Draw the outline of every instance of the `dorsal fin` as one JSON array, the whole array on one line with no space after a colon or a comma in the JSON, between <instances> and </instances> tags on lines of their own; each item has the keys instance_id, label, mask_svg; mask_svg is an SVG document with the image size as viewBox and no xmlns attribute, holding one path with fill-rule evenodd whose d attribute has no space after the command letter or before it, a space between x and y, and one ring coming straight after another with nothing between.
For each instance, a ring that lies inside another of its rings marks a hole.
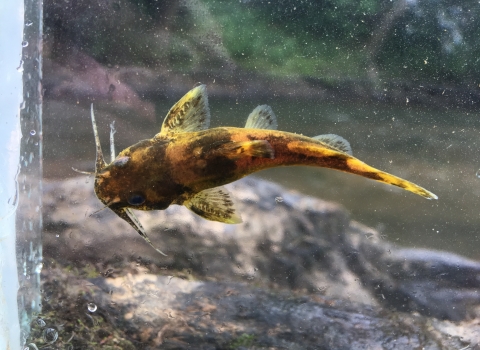
<instances>
[{"instance_id":1,"label":"dorsal fin","mask_svg":"<svg viewBox=\"0 0 480 350\"><path fill-rule=\"evenodd\" d=\"M352 155L352 150L350 144L347 140L342 137L335 134L326 134L322 135L319 135L312 138L316 140L320 141L326 144L334 149L350 155Z\"/></svg>"},{"instance_id":2,"label":"dorsal fin","mask_svg":"<svg viewBox=\"0 0 480 350\"><path fill-rule=\"evenodd\" d=\"M276 130L278 126L276 117L273 111L270 106L266 105L260 105L255 108L250 114L247 119L246 123L245 128L260 129L265 129Z\"/></svg>"},{"instance_id":3,"label":"dorsal fin","mask_svg":"<svg viewBox=\"0 0 480 350\"><path fill-rule=\"evenodd\" d=\"M198 215L209 220L232 224L237 224L242 222L242 220L236 209L230 193L225 187L222 186L205 190L198 193L186 201L182 204Z\"/></svg>"},{"instance_id":4,"label":"dorsal fin","mask_svg":"<svg viewBox=\"0 0 480 350\"><path fill-rule=\"evenodd\" d=\"M183 96L170 110L165 118L160 132L160 136L165 136L171 133L188 132L203 130L208 128L210 123L210 111L209 111L207 94L205 85L199 85Z\"/></svg>"}]
</instances>

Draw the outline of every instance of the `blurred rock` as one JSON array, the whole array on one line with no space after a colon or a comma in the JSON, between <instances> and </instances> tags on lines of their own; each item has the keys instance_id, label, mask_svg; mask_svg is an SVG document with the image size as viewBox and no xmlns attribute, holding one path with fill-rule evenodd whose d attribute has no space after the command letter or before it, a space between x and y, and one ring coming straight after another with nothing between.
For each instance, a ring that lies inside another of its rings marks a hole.
<instances>
[{"instance_id":1,"label":"blurred rock","mask_svg":"<svg viewBox=\"0 0 480 350\"><path fill-rule=\"evenodd\" d=\"M93 182L84 176L61 181L47 181L44 185L44 291L50 312L62 319L65 305L73 304L67 324L76 333L74 324L85 315L84 304L94 302L107 325L143 348L188 349L242 348L335 349L417 348L430 349L480 349L479 303L480 264L453 254L417 249L402 249L381 240L377 232L349 219L345 210L335 204L293 193L277 185L251 177L228 186L238 204L245 223L238 225L228 225L204 220L182 207L174 206L164 211L137 213L154 244L167 253L167 257L161 256L148 246L131 227L107 209L91 214L103 207L93 193Z\"/></svg>"},{"instance_id":2,"label":"blurred rock","mask_svg":"<svg viewBox=\"0 0 480 350\"><path fill-rule=\"evenodd\" d=\"M57 61L46 60L45 65L46 77L44 81L45 92L46 98L55 100L68 101L74 104L81 104L88 107L91 103L101 104L110 108L117 112L123 109L127 109L135 111L137 115L151 121L155 120L155 107L153 103L141 99L137 93L126 83L121 79L118 69L104 67L91 57L79 51L75 50L70 54L65 56L60 65Z\"/></svg>"},{"instance_id":3,"label":"blurred rock","mask_svg":"<svg viewBox=\"0 0 480 350\"><path fill-rule=\"evenodd\" d=\"M55 295L62 289L62 297L53 304L52 313L57 316L65 313L65 307L72 304L69 315L78 311L78 317L89 327L89 339L96 339L102 344L112 340L110 334L116 332L117 344L120 337L117 330L122 331L138 349L343 349L468 349L479 350L480 324L478 320L456 323L423 317L418 314L388 312L380 308L350 303L340 299L330 299L315 295L300 296L285 292L263 290L244 283L211 282L186 280L170 276L159 276L146 273L140 268L136 273L114 278L94 278L87 281L73 278L70 274L54 270L44 276L44 288L48 295ZM75 345L80 343L82 334L73 327L78 320L70 316L70 320L62 324L68 331L61 331L57 346L63 345L66 340ZM97 307L85 316L88 305ZM84 340L82 349L90 348ZM65 292L60 286L69 286ZM76 332L70 338L71 328ZM47 319L47 324L53 322Z\"/></svg>"},{"instance_id":4,"label":"blurred rock","mask_svg":"<svg viewBox=\"0 0 480 350\"><path fill-rule=\"evenodd\" d=\"M93 179L85 181L86 176L57 182L46 182L44 186L45 194L44 202L45 254L67 264L73 262L108 263L114 261L148 261L175 271L189 271L195 277L226 281L242 281L274 287L301 290L349 299L357 302L377 304L368 291L363 288L346 264L342 251L337 247L350 224L347 213L337 205L287 192L282 188L271 183L254 179L243 180L228 186L237 200L245 223L238 225L228 225L204 220L183 207L173 206L164 211L148 212L137 212L153 243L169 255L162 257L144 242L142 238L125 222L108 210L103 210L89 217L91 213L103 207L93 193Z\"/></svg>"}]
</instances>

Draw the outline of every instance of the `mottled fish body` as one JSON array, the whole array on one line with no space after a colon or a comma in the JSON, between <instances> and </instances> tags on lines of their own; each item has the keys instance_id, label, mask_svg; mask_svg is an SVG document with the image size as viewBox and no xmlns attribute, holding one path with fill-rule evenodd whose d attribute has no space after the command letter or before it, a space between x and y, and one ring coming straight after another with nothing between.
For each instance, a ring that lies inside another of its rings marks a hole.
<instances>
[{"instance_id":1,"label":"mottled fish body","mask_svg":"<svg viewBox=\"0 0 480 350\"><path fill-rule=\"evenodd\" d=\"M206 219L228 223L240 223L241 218L228 191L222 186L259 170L281 166L304 165L330 168L354 174L399 187L429 199L437 199L436 195L423 188L408 181L374 168L353 157L349 143L339 136L331 134L322 135L312 138L297 134L275 130L277 126L276 118L270 107L265 105L259 106L249 115L245 128L223 127L209 129L210 116L205 85L200 85L190 91L169 111L160 131L154 138L142 141L125 149L108 165L104 162L92 109L92 118L97 148L97 157L95 177L95 191L98 198L118 215L126 221L151 244L142 226L131 209L146 210L162 210L173 204L183 205ZM113 131L111 136L113 150Z\"/></svg>"}]
</instances>

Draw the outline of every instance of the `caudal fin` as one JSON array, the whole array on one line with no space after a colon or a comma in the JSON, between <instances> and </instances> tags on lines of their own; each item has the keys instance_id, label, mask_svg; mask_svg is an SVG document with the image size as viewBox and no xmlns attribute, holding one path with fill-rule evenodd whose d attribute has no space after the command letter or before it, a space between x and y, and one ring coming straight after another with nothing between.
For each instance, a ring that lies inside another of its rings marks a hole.
<instances>
[{"instance_id":1,"label":"caudal fin","mask_svg":"<svg viewBox=\"0 0 480 350\"><path fill-rule=\"evenodd\" d=\"M301 164L325 167L362 176L374 180L399 187L428 199L439 199L436 195L422 187L401 178L374 168L354 157L342 152L327 148L322 143L310 142L301 142L295 141L288 144L289 150L302 155L305 160Z\"/></svg>"},{"instance_id":2,"label":"caudal fin","mask_svg":"<svg viewBox=\"0 0 480 350\"><path fill-rule=\"evenodd\" d=\"M437 195L409 181L403 179L391 174L382 171L372 167L357 159L353 157L349 157L346 162L348 169L343 171L345 171L353 173L378 181L399 187L408 191L419 195L425 198L430 199L438 199Z\"/></svg>"}]
</instances>

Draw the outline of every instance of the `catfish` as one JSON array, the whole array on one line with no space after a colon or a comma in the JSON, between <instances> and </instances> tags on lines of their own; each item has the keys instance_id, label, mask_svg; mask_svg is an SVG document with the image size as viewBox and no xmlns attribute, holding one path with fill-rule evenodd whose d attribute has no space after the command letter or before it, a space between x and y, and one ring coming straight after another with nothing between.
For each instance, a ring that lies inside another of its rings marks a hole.
<instances>
[{"instance_id":1,"label":"catfish","mask_svg":"<svg viewBox=\"0 0 480 350\"><path fill-rule=\"evenodd\" d=\"M372 167L354 157L349 142L337 135L327 134L313 137L277 130L277 119L271 108L266 105L257 106L248 117L244 128L232 127L209 128L210 118L206 86L199 85L187 93L171 108L163 122L160 132L150 139L140 141L122 151L115 157L113 134L113 127L110 135L112 158L109 164L105 162L100 143L92 103L91 114L96 146L96 158L94 190L99 200L121 218L128 222L158 253L165 254L153 246L140 222L132 210L163 210L172 205L183 205L202 218L229 224L237 224L243 221L229 191L223 186L260 170L274 167L299 165L330 168L399 187L428 199L438 199L435 194L413 183Z\"/></svg>"}]
</instances>

